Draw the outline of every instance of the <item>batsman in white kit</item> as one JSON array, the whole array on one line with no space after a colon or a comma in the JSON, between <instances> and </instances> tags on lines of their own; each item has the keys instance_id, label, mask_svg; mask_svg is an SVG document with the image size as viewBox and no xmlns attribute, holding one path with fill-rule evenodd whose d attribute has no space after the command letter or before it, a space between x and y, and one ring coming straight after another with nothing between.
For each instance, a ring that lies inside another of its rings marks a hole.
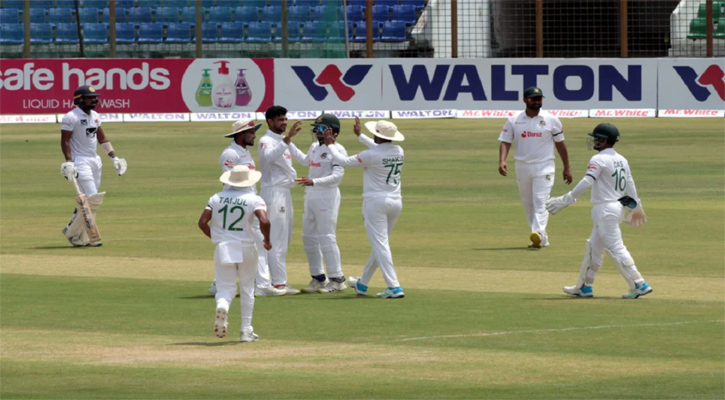
<instances>
[{"instance_id":1,"label":"batsman in white kit","mask_svg":"<svg viewBox=\"0 0 725 400\"><path fill-rule=\"evenodd\" d=\"M405 140L403 134L399 132L395 124L388 121L372 121L365 124L366 128L374 135L374 140L360 133L360 120L356 117L353 131L361 143L365 144L370 149L346 158L334 145L335 139L331 129L325 130L325 143L329 148L334 162L344 167L363 167L363 210L364 223L371 246L371 254L361 277L348 277L348 283L359 295L366 295L369 283L376 269L380 266L387 288L376 295L380 298L404 298L404 292L398 281L389 244L389 237L402 210L401 175L404 163L404 150L393 142Z\"/></svg>"},{"instance_id":2,"label":"batsman in white kit","mask_svg":"<svg viewBox=\"0 0 725 400\"><path fill-rule=\"evenodd\" d=\"M228 325L228 314L231 302L236 297L238 277L241 309L241 328L239 341L244 342L258 341L258 335L253 332L252 319L255 299L254 297L255 279L258 261L258 250L255 243L253 220L258 218L263 240L264 249L271 249L269 237L270 225L266 213L266 205L263 199L255 194L251 188L261 177L261 173L250 169L244 165L238 165L222 174L219 180L225 184L225 189L211 197L200 217L198 226L216 245L214 255L214 263L217 292L215 296L216 304L214 331L217 337L222 338L226 336Z\"/></svg>"},{"instance_id":3,"label":"batsman in white kit","mask_svg":"<svg viewBox=\"0 0 725 400\"><path fill-rule=\"evenodd\" d=\"M222 172L230 171L235 165L245 165L251 170L256 170L256 165L249 151L248 146L253 146L256 136L256 132L263 124L255 124L253 120L244 118L232 123L233 132L224 135L224 137L233 138L232 142L222 153L219 160ZM258 253L258 263L255 292L255 296L280 296L286 294L286 289L280 289L274 288L271 284L266 252L261 250L263 246L263 236L261 233L258 219L253 219L253 232L256 242L257 247L260 251ZM213 282L209 289L209 293L216 294L216 282ZM255 195L257 194L256 185L249 187Z\"/></svg>"},{"instance_id":4,"label":"batsman in white kit","mask_svg":"<svg viewBox=\"0 0 725 400\"><path fill-rule=\"evenodd\" d=\"M589 136L589 149L598 150L597 154L590 159L585 176L572 190L563 196L552 198L547 202L546 207L551 214L555 214L575 202L580 195L591 187L591 201L593 205L591 216L594 226L590 237L587 241L578 281L575 285L563 287L563 291L568 294L581 297L593 297L592 285L603 263L604 251L608 252L621 274L629 285L629 291L621 296L626 299L634 299L652 292L652 289L639 272L632 257L623 242L619 224L624 220L630 225L637 227L643 225L647 220L639 198L627 159L616 152L613 148L620 138L620 132L614 124L603 123L596 126Z\"/></svg>"},{"instance_id":5,"label":"batsman in white kit","mask_svg":"<svg viewBox=\"0 0 725 400\"><path fill-rule=\"evenodd\" d=\"M338 118L331 114L322 114L314 121L312 132L316 140L310 147L306 154L301 151L292 143L290 147L291 154L302 164L309 166L309 176L295 179L300 186L306 187L303 217L303 244L307 257L311 280L308 287L301 289L306 293L333 293L347 289L341 266L340 251L336 241L336 228L341 198L339 186L344 174L344 169L333 161L329 148L324 142L324 131L329 128L335 138L340 133L340 123ZM331 145L341 154L347 158L347 153L344 147L336 142ZM327 276L323 265L323 257L326 266Z\"/></svg>"},{"instance_id":6,"label":"batsman in white kit","mask_svg":"<svg viewBox=\"0 0 725 400\"><path fill-rule=\"evenodd\" d=\"M548 216L545 205L554 184L555 175L554 148L558 151L564 167L563 176L565 183L569 185L572 181L567 149L565 145L562 124L557 117L541 109L543 94L539 87L529 87L524 92L525 110L509 118L505 124L499 136L499 173L503 176L507 176L508 170L506 159L513 142L515 149L514 153L516 177L521 201L524 207L530 231L531 248L537 249L549 246L549 239L546 231Z\"/></svg>"},{"instance_id":7,"label":"batsman in white kit","mask_svg":"<svg viewBox=\"0 0 725 400\"><path fill-rule=\"evenodd\" d=\"M82 193L86 196L91 212L95 215L103 200L105 192L98 192L101 182L102 160L97 154L98 143L111 160L118 175L123 175L127 169L127 164L125 159L117 157L113 147L101 127L102 123L99 114L93 110L97 106L99 94L93 86L84 86L77 87L73 95L75 107L64 116L61 122L61 149L65 159L61 166L61 173L67 180L76 180ZM101 246L101 241L91 242L84 225L83 218L78 218L80 211L77 207L70 222L62 231L66 238L74 247L91 246Z\"/></svg>"}]
</instances>

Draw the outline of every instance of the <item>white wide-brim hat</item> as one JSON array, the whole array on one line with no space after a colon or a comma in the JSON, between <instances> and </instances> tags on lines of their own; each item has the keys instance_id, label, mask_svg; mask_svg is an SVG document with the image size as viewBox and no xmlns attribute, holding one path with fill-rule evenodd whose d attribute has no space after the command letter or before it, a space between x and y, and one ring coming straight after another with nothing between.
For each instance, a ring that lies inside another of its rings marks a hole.
<instances>
[{"instance_id":1,"label":"white wide-brim hat","mask_svg":"<svg viewBox=\"0 0 725 400\"><path fill-rule=\"evenodd\" d=\"M251 170L245 165L237 165L230 170L223 173L219 179L222 183L236 187L248 187L253 185L260 180L262 175L261 172L255 170Z\"/></svg>"},{"instance_id":2,"label":"white wide-brim hat","mask_svg":"<svg viewBox=\"0 0 725 400\"><path fill-rule=\"evenodd\" d=\"M397 127L394 123L387 121L382 120L378 121L372 121L365 123L365 127L374 135L383 139L394 141L403 141L404 137L402 133L398 131Z\"/></svg>"},{"instance_id":3,"label":"white wide-brim hat","mask_svg":"<svg viewBox=\"0 0 725 400\"><path fill-rule=\"evenodd\" d=\"M255 129L255 133L262 125L261 123L255 125L254 120L246 118L242 118L232 124L233 132L224 135L224 137L232 137L239 133L243 132L250 129Z\"/></svg>"}]
</instances>

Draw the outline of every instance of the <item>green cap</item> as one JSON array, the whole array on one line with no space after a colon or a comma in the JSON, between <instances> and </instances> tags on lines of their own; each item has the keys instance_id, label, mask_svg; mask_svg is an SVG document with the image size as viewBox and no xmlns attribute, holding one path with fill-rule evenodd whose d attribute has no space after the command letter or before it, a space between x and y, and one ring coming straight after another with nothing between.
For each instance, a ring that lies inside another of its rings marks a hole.
<instances>
[{"instance_id":1,"label":"green cap","mask_svg":"<svg viewBox=\"0 0 725 400\"><path fill-rule=\"evenodd\" d=\"M320 114L311 126L322 126L331 127L335 131L339 132L340 128L340 123L338 117L332 114Z\"/></svg>"},{"instance_id":2,"label":"green cap","mask_svg":"<svg viewBox=\"0 0 725 400\"><path fill-rule=\"evenodd\" d=\"M540 88L532 86L526 89L525 90L523 95L525 99L526 98L543 97L543 92L542 92Z\"/></svg>"}]
</instances>

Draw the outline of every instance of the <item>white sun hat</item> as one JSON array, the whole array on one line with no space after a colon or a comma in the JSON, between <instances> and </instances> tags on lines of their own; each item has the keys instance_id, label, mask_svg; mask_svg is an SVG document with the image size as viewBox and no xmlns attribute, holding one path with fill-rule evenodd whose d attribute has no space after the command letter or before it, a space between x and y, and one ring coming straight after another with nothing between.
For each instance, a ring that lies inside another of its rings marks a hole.
<instances>
[{"instance_id":1,"label":"white sun hat","mask_svg":"<svg viewBox=\"0 0 725 400\"><path fill-rule=\"evenodd\" d=\"M374 135L383 139L394 141L403 141L404 137L402 133L398 131L397 127L394 123L383 120L378 121L372 121L365 123L365 127Z\"/></svg>"},{"instance_id":2,"label":"white sun hat","mask_svg":"<svg viewBox=\"0 0 725 400\"><path fill-rule=\"evenodd\" d=\"M224 135L224 137L232 137L238 133L251 129L255 129L255 133L262 125L261 123L255 125L254 120L246 118L242 118L233 123L232 126L233 132Z\"/></svg>"},{"instance_id":3,"label":"white sun hat","mask_svg":"<svg viewBox=\"0 0 725 400\"><path fill-rule=\"evenodd\" d=\"M248 187L253 185L260 180L262 175L261 172L255 170L251 170L245 165L237 165L230 170L223 173L219 179L221 182L234 187Z\"/></svg>"}]
</instances>

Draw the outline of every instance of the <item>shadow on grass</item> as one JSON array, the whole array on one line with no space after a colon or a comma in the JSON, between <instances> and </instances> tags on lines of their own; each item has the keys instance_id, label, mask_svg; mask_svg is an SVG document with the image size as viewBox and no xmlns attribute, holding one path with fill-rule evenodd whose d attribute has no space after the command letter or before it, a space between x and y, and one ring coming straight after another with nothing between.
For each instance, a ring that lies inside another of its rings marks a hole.
<instances>
[{"instance_id":1,"label":"shadow on grass","mask_svg":"<svg viewBox=\"0 0 725 400\"><path fill-rule=\"evenodd\" d=\"M81 249L90 249L95 247L87 246L80 246L76 247L65 244L67 245L51 246L44 246L30 247L31 249L40 250L52 250L65 249L69 250L78 251Z\"/></svg>"},{"instance_id":2,"label":"shadow on grass","mask_svg":"<svg viewBox=\"0 0 725 400\"><path fill-rule=\"evenodd\" d=\"M214 347L228 346L235 345L239 345L243 343L236 341L225 341L223 342L188 342L174 343L169 346L193 346Z\"/></svg>"},{"instance_id":3,"label":"shadow on grass","mask_svg":"<svg viewBox=\"0 0 725 400\"><path fill-rule=\"evenodd\" d=\"M526 247L506 247L504 248L474 248L471 250L478 251L506 251L510 250L525 251L537 251L541 249L534 249Z\"/></svg>"}]
</instances>

